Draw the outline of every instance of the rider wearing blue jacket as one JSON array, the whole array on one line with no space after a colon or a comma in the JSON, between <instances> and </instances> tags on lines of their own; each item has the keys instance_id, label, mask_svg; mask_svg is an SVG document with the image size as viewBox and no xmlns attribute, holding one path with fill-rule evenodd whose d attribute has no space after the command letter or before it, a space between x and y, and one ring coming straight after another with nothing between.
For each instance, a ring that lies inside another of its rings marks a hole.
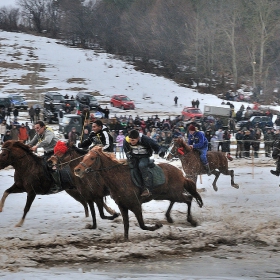
<instances>
[{"instance_id":1,"label":"rider wearing blue jacket","mask_svg":"<svg viewBox=\"0 0 280 280\"><path fill-rule=\"evenodd\" d=\"M199 131L197 131L195 126L191 125L190 124L189 129L188 144L191 148L196 150L199 151L200 156L200 160L201 160L207 172L208 177L210 174L211 176L211 171L209 167L209 164L207 159L208 141L203 132Z\"/></svg>"}]
</instances>

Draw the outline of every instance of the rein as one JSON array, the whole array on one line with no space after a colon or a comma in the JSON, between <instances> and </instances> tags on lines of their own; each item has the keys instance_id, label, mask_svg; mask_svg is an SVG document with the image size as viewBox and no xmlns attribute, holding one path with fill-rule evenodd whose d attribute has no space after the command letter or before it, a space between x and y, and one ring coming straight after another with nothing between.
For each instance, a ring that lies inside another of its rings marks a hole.
<instances>
[{"instance_id":1,"label":"rein","mask_svg":"<svg viewBox=\"0 0 280 280\"><path fill-rule=\"evenodd\" d=\"M83 157L85 156L83 155L81 156L80 156L76 158L70 160L66 162L62 163L58 163L57 166L62 167L64 165L66 165L73 161L74 161ZM59 156L53 155L57 157L56 158L57 158L59 162L61 162L61 159L63 159L63 157L61 158L58 157Z\"/></svg>"},{"instance_id":2,"label":"rein","mask_svg":"<svg viewBox=\"0 0 280 280\"><path fill-rule=\"evenodd\" d=\"M84 162L80 162L80 163L85 169L85 173L94 172L98 172L112 169L118 166L124 165L124 163L118 163L114 165L107 167L97 169L93 170L91 166L87 166ZM98 157L95 158L97 159L95 164L97 165L100 161L100 155L95 151L89 151L91 152L95 152ZM93 165L94 161L92 164Z\"/></svg>"}]
</instances>

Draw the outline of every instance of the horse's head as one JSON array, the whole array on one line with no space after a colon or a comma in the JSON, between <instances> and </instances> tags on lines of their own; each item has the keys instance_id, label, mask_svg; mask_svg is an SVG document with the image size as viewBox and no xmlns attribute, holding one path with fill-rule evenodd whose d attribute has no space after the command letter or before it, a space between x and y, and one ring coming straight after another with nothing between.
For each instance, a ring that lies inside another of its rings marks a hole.
<instances>
[{"instance_id":1,"label":"horse's head","mask_svg":"<svg viewBox=\"0 0 280 280\"><path fill-rule=\"evenodd\" d=\"M278 158L280 154L280 140L275 140L273 144L272 155L273 159L278 159Z\"/></svg>"},{"instance_id":2,"label":"horse's head","mask_svg":"<svg viewBox=\"0 0 280 280\"><path fill-rule=\"evenodd\" d=\"M173 140L168 149L165 158L167 159L165 160L170 160L175 157L179 157L186 154L187 153L191 151L190 147L184 142L183 138L177 138Z\"/></svg>"},{"instance_id":3,"label":"horse's head","mask_svg":"<svg viewBox=\"0 0 280 280\"><path fill-rule=\"evenodd\" d=\"M102 148L97 146L95 146L85 155L83 159L74 169L74 174L79 177L81 178L87 173L94 170L98 169L100 165L100 157L102 152Z\"/></svg>"},{"instance_id":4,"label":"horse's head","mask_svg":"<svg viewBox=\"0 0 280 280\"><path fill-rule=\"evenodd\" d=\"M39 161L41 159L32 153L34 152L31 151L29 146L25 145L22 141L10 140L5 142L2 146L1 152L0 155L0 169L2 169L10 165L12 165L16 163L20 163L23 158L26 164L26 159L24 159L27 155L31 155L34 159Z\"/></svg>"},{"instance_id":5,"label":"horse's head","mask_svg":"<svg viewBox=\"0 0 280 280\"><path fill-rule=\"evenodd\" d=\"M57 169L60 162L60 160L58 156L59 155L52 155L47 161L47 163L48 167L54 170Z\"/></svg>"}]
</instances>

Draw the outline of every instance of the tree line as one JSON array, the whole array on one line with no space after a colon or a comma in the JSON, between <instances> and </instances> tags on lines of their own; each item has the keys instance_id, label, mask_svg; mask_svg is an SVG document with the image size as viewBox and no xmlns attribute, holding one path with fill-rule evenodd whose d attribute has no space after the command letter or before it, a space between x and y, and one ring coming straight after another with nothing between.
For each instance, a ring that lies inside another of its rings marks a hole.
<instances>
[{"instance_id":1,"label":"tree line","mask_svg":"<svg viewBox=\"0 0 280 280\"><path fill-rule=\"evenodd\" d=\"M84 48L92 48L98 44L107 52L121 55L134 62L139 69L163 75L183 85L189 85L195 82L199 86L203 81L207 86L203 91L210 92L223 92L229 89L237 90L241 84L246 84L254 89L256 95L263 91L263 97L270 98L274 88L278 87L280 48L280 1L276 0L127 0L18 0L18 7L14 8L4 7L0 9L0 29L12 31L36 32L50 37L63 39L73 45L77 45Z\"/></svg>"}]
</instances>

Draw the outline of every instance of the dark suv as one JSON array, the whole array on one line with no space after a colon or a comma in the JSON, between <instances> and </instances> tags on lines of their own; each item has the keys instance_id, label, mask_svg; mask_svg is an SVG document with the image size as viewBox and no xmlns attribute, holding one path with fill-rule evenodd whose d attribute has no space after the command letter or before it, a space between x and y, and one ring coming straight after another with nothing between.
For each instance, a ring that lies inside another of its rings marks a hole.
<instances>
[{"instance_id":1,"label":"dark suv","mask_svg":"<svg viewBox=\"0 0 280 280\"><path fill-rule=\"evenodd\" d=\"M267 116L253 116L249 119L250 123L249 126L255 127L257 124L259 128L263 129L266 127L273 127L273 123L271 119ZM237 129L235 130L243 129L245 126L248 130L248 120L243 120L238 122L237 121L235 128Z\"/></svg>"},{"instance_id":2,"label":"dark suv","mask_svg":"<svg viewBox=\"0 0 280 280\"><path fill-rule=\"evenodd\" d=\"M47 92L44 97L44 101L46 102L61 103L65 103L65 99L63 95L62 95L58 92Z\"/></svg>"},{"instance_id":3,"label":"dark suv","mask_svg":"<svg viewBox=\"0 0 280 280\"><path fill-rule=\"evenodd\" d=\"M6 96L1 95L0 98L0 108L7 108L11 107L11 103L9 98Z\"/></svg>"},{"instance_id":4,"label":"dark suv","mask_svg":"<svg viewBox=\"0 0 280 280\"><path fill-rule=\"evenodd\" d=\"M96 98L92 95L88 93L83 92L79 92L76 96L77 105L79 108L79 110L83 110L84 107L87 106L91 109L89 110L97 110L99 104Z\"/></svg>"}]
</instances>

